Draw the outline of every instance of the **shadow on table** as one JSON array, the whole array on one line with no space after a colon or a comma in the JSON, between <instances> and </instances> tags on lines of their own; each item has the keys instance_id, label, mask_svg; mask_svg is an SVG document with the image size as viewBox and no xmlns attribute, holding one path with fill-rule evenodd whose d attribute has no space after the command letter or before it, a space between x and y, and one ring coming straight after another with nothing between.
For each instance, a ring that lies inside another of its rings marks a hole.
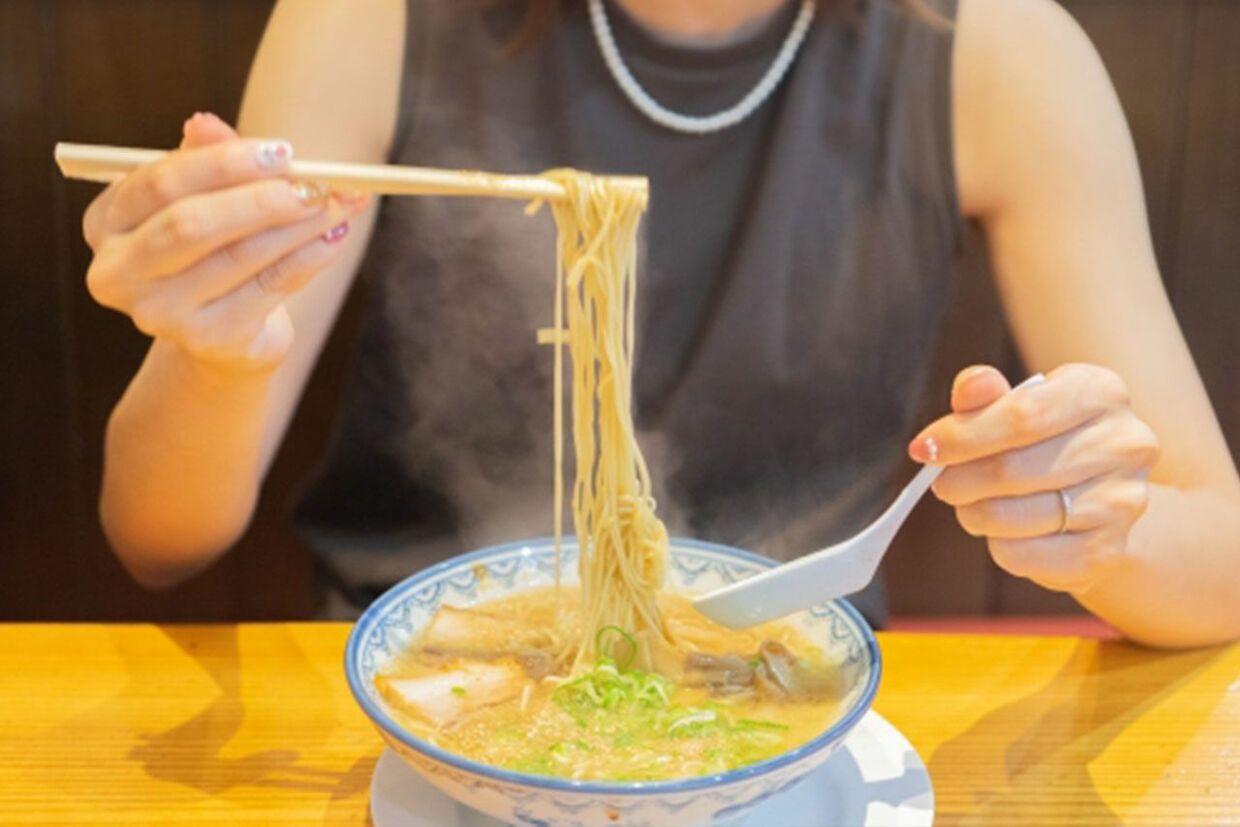
<instances>
[{"instance_id":1,"label":"shadow on table","mask_svg":"<svg viewBox=\"0 0 1240 827\"><path fill-rule=\"evenodd\" d=\"M1181 652L1154 651L1123 642L1081 641L1058 674L1032 694L989 713L964 732L938 747L929 763L931 778L953 775L967 778L972 801L941 800L936 823L944 825L1043 824L1051 823L1120 824L1120 819L1097 792L1088 767L1131 723L1224 652L1221 648Z\"/></svg>"},{"instance_id":2,"label":"shadow on table","mask_svg":"<svg viewBox=\"0 0 1240 827\"><path fill-rule=\"evenodd\" d=\"M224 756L223 751L240 729L246 715L241 693L241 669L236 626L188 629L171 626L161 628L168 638L199 665L219 687L219 695L192 718L166 731L144 736L129 752L128 758L140 762L151 777L193 788L215 797L242 785L280 788L327 796L329 804L366 791L377 755L365 756L343 771L317 768L305 763L296 749L268 749L237 756ZM295 670L308 681L322 681L307 660L304 669ZM135 667L129 674L141 674Z\"/></svg>"}]
</instances>

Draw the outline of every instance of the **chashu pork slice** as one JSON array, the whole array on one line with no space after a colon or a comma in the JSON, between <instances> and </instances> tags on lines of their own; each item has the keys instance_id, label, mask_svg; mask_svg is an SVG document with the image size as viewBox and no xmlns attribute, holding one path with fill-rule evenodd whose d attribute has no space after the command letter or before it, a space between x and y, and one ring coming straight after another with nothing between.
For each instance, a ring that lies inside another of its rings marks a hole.
<instances>
[{"instance_id":1,"label":"chashu pork slice","mask_svg":"<svg viewBox=\"0 0 1240 827\"><path fill-rule=\"evenodd\" d=\"M552 671L555 664L554 637L546 631L480 610L441 606L419 640L422 654L441 661L471 660L490 661L505 658L514 658L521 664L531 679L540 680Z\"/></svg>"},{"instance_id":2,"label":"chashu pork slice","mask_svg":"<svg viewBox=\"0 0 1240 827\"><path fill-rule=\"evenodd\" d=\"M384 699L394 707L438 727L447 726L460 717L481 707L501 702L519 696L526 682L525 670L516 662L506 660L486 663L472 662L461 662L449 670L420 677L378 676L375 683Z\"/></svg>"},{"instance_id":3,"label":"chashu pork slice","mask_svg":"<svg viewBox=\"0 0 1240 827\"><path fill-rule=\"evenodd\" d=\"M453 651L501 651L510 652L516 650L545 648L552 641L545 631L482 610L449 606L440 607L423 633L420 642L421 646L428 650Z\"/></svg>"}]
</instances>

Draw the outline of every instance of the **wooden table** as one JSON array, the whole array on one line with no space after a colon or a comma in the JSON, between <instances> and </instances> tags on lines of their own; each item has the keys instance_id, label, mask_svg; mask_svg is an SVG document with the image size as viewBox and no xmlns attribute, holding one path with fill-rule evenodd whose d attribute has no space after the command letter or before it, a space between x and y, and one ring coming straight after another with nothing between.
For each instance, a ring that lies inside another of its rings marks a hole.
<instances>
[{"instance_id":1,"label":"wooden table","mask_svg":"<svg viewBox=\"0 0 1240 827\"><path fill-rule=\"evenodd\" d=\"M382 744L347 692L341 664L348 627L337 623L233 626L0 625L0 824L367 824L367 786ZM1240 825L1240 646L1176 653L1148 651L1122 643L1056 638L882 634L886 671L876 708L908 736L930 768L938 801L938 824L1023 825L1127 824Z\"/></svg>"}]
</instances>

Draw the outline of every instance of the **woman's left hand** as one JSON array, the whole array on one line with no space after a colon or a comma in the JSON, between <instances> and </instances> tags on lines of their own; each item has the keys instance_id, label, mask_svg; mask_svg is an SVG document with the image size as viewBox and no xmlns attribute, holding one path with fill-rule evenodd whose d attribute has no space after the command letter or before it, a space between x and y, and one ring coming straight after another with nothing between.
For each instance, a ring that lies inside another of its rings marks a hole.
<instances>
[{"instance_id":1,"label":"woman's left hand","mask_svg":"<svg viewBox=\"0 0 1240 827\"><path fill-rule=\"evenodd\" d=\"M941 500L955 507L958 521L970 535L987 538L991 556L1002 569L1053 590L1084 593L1117 566L1125 553L1129 531L1148 505L1148 475L1160 452L1156 435L1130 408L1127 385L1115 372L1091 364L1068 364L1049 373L1044 383L1013 391L998 369L987 366L970 367L957 375L952 392L952 413L927 426L909 445L910 456L919 462L946 466L932 489Z\"/></svg>"}]
</instances>

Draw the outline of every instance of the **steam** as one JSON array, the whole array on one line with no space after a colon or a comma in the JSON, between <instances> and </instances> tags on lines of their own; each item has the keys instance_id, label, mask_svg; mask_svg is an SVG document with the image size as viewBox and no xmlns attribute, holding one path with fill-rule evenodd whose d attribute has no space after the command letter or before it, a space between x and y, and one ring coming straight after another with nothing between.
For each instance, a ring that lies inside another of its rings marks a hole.
<instances>
[{"instance_id":1,"label":"steam","mask_svg":"<svg viewBox=\"0 0 1240 827\"><path fill-rule=\"evenodd\" d=\"M411 477L429 480L455 505L454 528L461 550L553 533L553 349L536 341L536 330L553 326L555 230L549 210L527 217L521 203L476 199L403 199L389 209L414 211L414 216L391 216L414 232L375 254L397 260L404 277L376 284L389 329L409 329L410 335L390 343L402 380L390 392L406 396L393 401L392 410L401 418L389 454L408 464ZM660 434L647 432L637 435L650 467L659 513L674 535L689 530L679 492L668 481L680 465L676 449ZM565 535L574 534L569 503L573 475L571 421L566 421L565 446L566 472ZM420 228L451 228L450 236L431 237ZM566 350L565 411L569 411L569 358Z\"/></svg>"}]
</instances>

